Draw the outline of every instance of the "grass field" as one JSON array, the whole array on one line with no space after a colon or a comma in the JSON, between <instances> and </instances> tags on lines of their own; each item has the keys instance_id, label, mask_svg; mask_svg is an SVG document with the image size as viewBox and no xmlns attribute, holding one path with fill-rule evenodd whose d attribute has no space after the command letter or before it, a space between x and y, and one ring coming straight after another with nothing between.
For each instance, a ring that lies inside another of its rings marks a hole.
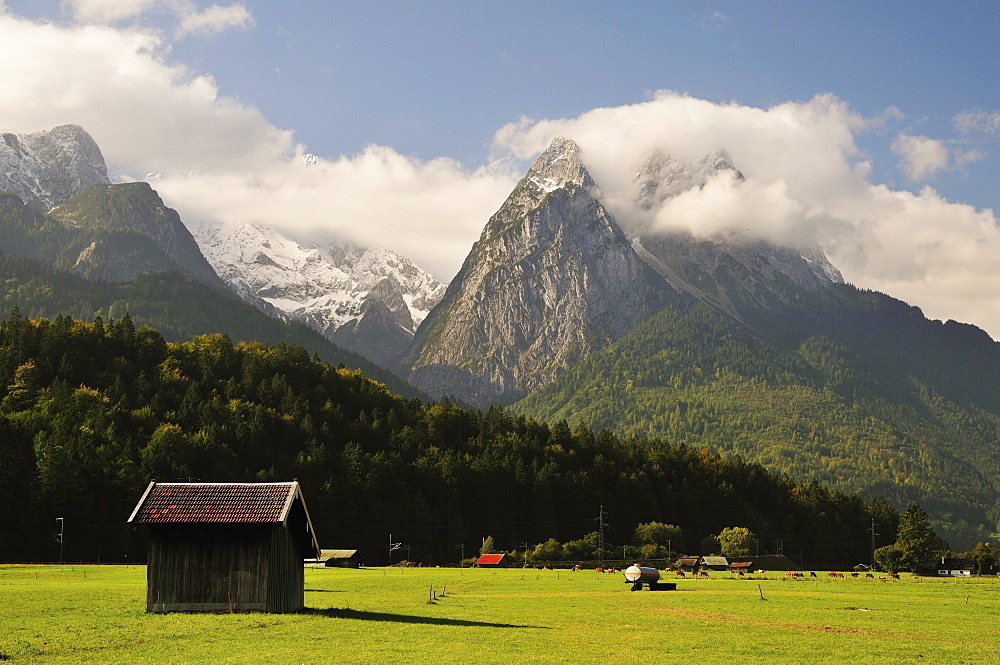
<instances>
[{"instance_id":1,"label":"grass field","mask_svg":"<svg viewBox=\"0 0 1000 665\"><path fill-rule=\"evenodd\" d=\"M723 574L709 580L680 580L675 592L631 592L620 573L467 569L306 569L306 612L294 615L148 615L144 612L145 570L142 566L61 566L0 566L0 661L15 663L644 663L978 663L995 662L1000 652L1000 582L993 578L957 580L933 578L890 580L808 578L791 581L776 573L769 579L732 579ZM437 598L429 603L432 585Z\"/></svg>"}]
</instances>

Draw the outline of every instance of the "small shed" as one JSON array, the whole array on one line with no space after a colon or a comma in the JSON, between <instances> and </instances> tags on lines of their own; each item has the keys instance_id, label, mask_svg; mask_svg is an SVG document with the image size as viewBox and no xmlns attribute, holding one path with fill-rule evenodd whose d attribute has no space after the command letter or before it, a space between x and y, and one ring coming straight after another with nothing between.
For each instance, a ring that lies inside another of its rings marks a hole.
<instances>
[{"instance_id":1,"label":"small shed","mask_svg":"<svg viewBox=\"0 0 1000 665\"><path fill-rule=\"evenodd\" d=\"M700 568L703 570L725 571L729 569L729 562L726 557L720 556L702 556L700 563Z\"/></svg>"},{"instance_id":2,"label":"small shed","mask_svg":"<svg viewBox=\"0 0 1000 665\"><path fill-rule=\"evenodd\" d=\"M306 562L310 564L328 567L358 568L361 564L362 560L358 550L354 549L322 549L318 558L314 559L307 559Z\"/></svg>"},{"instance_id":3,"label":"small shed","mask_svg":"<svg viewBox=\"0 0 1000 665\"><path fill-rule=\"evenodd\" d=\"M490 567L494 568L501 567L510 567L510 558L505 554L483 554L477 560L474 565L477 567Z\"/></svg>"},{"instance_id":4,"label":"small shed","mask_svg":"<svg viewBox=\"0 0 1000 665\"><path fill-rule=\"evenodd\" d=\"M697 572L699 565L700 557L682 557L676 560L676 566L680 571L687 572Z\"/></svg>"},{"instance_id":5,"label":"small shed","mask_svg":"<svg viewBox=\"0 0 1000 665\"><path fill-rule=\"evenodd\" d=\"M128 520L129 524L146 526L149 532L146 612L254 612L288 613L300 611L304 608L304 559L318 556L319 549L307 508L298 482L262 483L156 483L150 483Z\"/></svg>"},{"instance_id":6,"label":"small shed","mask_svg":"<svg viewBox=\"0 0 1000 665\"><path fill-rule=\"evenodd\" d=\"M730 572L735 573L750 573L754 572L754 564L750 561L741 561L739 562L730 562L729 567Z\"/></svg>"}]
</instances>

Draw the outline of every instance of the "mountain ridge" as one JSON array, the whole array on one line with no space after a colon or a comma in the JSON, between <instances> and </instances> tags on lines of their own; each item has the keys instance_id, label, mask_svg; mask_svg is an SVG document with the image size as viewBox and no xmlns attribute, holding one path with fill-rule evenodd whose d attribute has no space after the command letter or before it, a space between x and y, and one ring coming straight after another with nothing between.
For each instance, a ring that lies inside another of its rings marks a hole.
<instances>
[{"instance_id":1,"label":"mountain ridge","mask_svg":"<svg viewBox=\"0 0 1000 665\"><path fill-rule=\"evenodd\" d=\"M418 330L404 365L411 368L410 381L432 394L456 394L462 399L481 406L508 402L555 377L594 349L602 348L668 301L671 291L662 279L638 259L621 229L596 197L598 188L580 160L575 142L558 138L539 156L486 226L441 301Z\"/></svg>"},{"instance_id":2,"label":"mountain ridge","mask_svg":"<svg viewBox=\"0 0 1000 665\"><path fill-rule=\"evenodd\" d=\"M389 249L362 248L346 242L334 243L327 247L299 244L260 223L201 228L195 235L200 247L222 279L242 297L262 309L287 319L303 322L338 344L354 351L387 368L394 368L408 346L417 327L443 295L445 286L405 257Z\"/></svg>"},{"instance_id":3,"label":"mountain ridge","mask_svg":"<svg viewBox=\"0 0 1000 665\"><path fill-rule=\"evenodd\" d=\"M110 184L107 168L99 146L81 126L71 124L58 126L50 130L26 134L0 133L0 191L8 191L15 194L28 205L32 205L41 210L48 210L94 184Z\"/></svg>"}]
</instances>

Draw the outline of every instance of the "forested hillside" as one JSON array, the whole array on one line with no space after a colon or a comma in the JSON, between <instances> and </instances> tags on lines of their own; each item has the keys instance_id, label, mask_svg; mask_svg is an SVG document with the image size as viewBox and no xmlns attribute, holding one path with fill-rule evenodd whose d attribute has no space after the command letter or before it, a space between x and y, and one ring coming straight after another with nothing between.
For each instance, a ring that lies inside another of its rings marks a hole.
<instances>
[{"instance_id":1,"label":"forested hillside","mask_svg":"<svg viewBox=\"0 0 1000 665\"><path fill-rule=\"evenodd\" d=\"M999 346L975 326L927 321L918 309L882 295L836 284L810 301L764 312L743 324L691 299L666 307L607 350L590 357L556 381L511 407L513 412L595 428L609 428L622 436L661 437L675 445L702 446L728 457L738 456L798 479L816 478L838 489L888 497L898 507L913 499L926 507L952 545L969 546L988 537L1000 520L1000 391L996 389L1000 368Z\"/></svg>"},{"instance_id":2,"label":"forested hillside","mask_svg":"<svg viewBox=\"0 0 1000 665\"><path fill-rule=\"evenodd\" d=\"M808 566L844 566L871 559L870 527L874 524L880 547L893 541L899 514L884 501L829 491L816 483L800 484L738 459L728 460L692 446L543 423L496 408L483 412L400 397L356 371L324 365L299 346L233 343L225 335L208 335L173 344L147 326L136 330L129 315L86 323L66 318L27 320L15 308L0 329L0 560L51 560L59 551L52 537L56 517L64 517L66 560L133 560L143 557L142 532L130 532L123 523L149 480L258 481L300 479L323 547L360 547L369 563L385 563L388 538L408 544L410 558L428 563L457 562L463 544L471 554L488 535L503 550L555 539L567 541L597 530L599 510L605 510L606 546L628 543L637 524L656 520L681 527L688 552L698 552L700 540L729 526L746 526L757 534L762 553L781 541L785 553Z\"/></svg>"}]
</instances>

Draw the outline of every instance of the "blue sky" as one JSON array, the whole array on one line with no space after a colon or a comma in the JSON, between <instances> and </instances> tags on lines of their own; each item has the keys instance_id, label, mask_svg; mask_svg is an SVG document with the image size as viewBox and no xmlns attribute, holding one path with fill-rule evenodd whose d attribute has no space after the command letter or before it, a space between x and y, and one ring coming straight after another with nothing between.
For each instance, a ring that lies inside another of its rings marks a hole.
<instances>
[{"instance_id":1,"label":"blue sky","mask_svg":"<svg viewBox=\"0 0 1000 665\"><path fill-rule=\"evenodd\" d=\"M733 101L761 108L787 101L806 101L820 93L833 93L863 117L874 117L894 107L906 116L894 129L980 150L984 158L962 168L936 172L930 182L948 198L1000 210L998 142L957 132L953 120L958 114L1000 109L1000 3L991 1L937 2L539 2L263 0L242 2L252 16L252 25L173 41L166 58L213 76L221 93L256 107L277 127L292 130L311 152L328 157L356 153L372 142L424 159L448 155L473 168L487 161L493 132L520 117L543 118L573 117L593 108L643 102L652 90L673 90L718 103ZM864 136L860 143L876 157L874 179L897 187L920 188L896 170L889 136ZM72 22L72 4L51 0L6 0L9 10L20 15ZM170 29L174 16L155 9L116 23Z\"/></svg>"},{"instance_id":2,"label":"blue sky","mask_svg":"<svg viewBox=\"0 0 1000 665\"><path fill-rule=\"evenodd\" d=\"M303 242L345 235L366 243L389 242L444 279L451 278L478 232L531 158L555 132L573 135L593 160L592 170L613 199L616 174L645 146L678 152L723 148L758 188L736 193L719 188L713 201L693 200L664 212L703 232L718 230L719 207L728 201L759 214L760 236L819 243L851 281L920 304L931 316L973 321L1000 335L1000 303L984 294L1000 292L995 211L1000 211L1000 2L347 2L315 0L0 0L0 56L24 64L0 80L0 130L26 132L77 121L95 136L110 164L137 178L153 171L168 177L155 186L189 224L247 221L273 224ZM276 165L306 151L325 159L307 178Z\"/></svg>"}]
</instances>

